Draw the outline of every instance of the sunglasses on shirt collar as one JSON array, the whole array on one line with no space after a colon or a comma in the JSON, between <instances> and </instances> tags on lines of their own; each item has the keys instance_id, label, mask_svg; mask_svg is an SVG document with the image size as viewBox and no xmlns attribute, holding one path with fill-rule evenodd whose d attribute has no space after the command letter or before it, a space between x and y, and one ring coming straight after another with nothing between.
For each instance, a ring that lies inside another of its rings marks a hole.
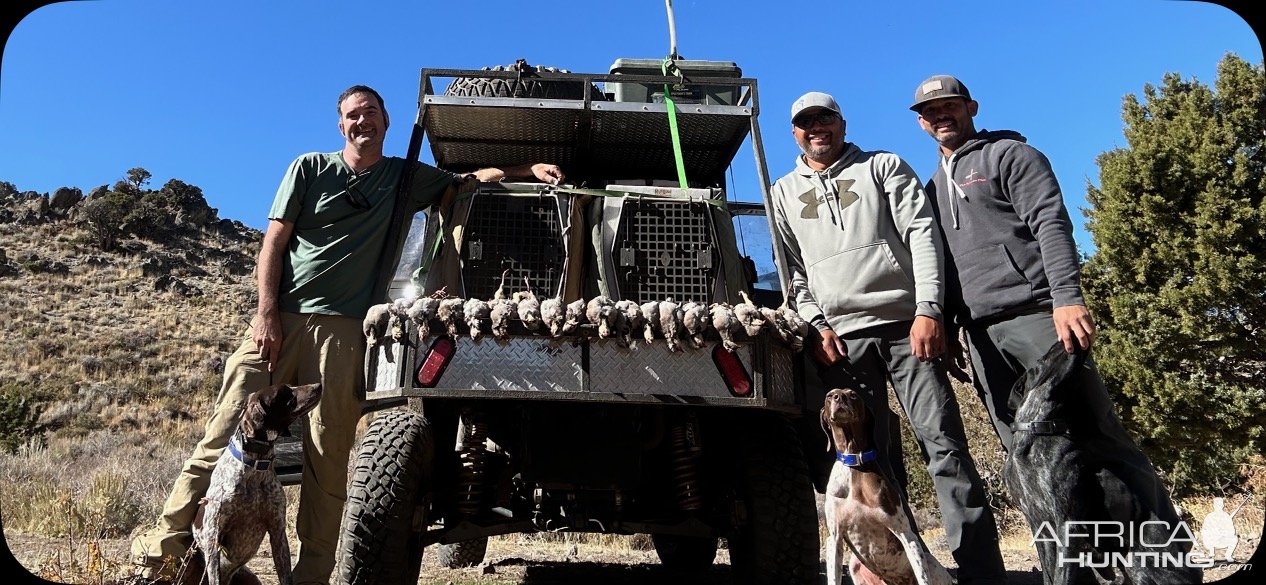
<instances>
[{"instance_id":1,"label":"sunglasses on shirt collar","mask_svg":"<svg viewBox=\"0 0 1266 585\"><path fill-rule=\"evenodd\" d=\"M828 125L833 123L839 119L839 115L829 110L823 110L816 113L805 114L798 116L793 120L793 124L797 127L803 130L809 129L818 124L824 125Z\"/></svg>"},{"instance_id":2,"label":"sunglasses on shirt collar","mask_svg":"<svg viewBox=\"0 0 1266 585\"><path fill-rule=\"evenodd\" d=\"M363 193L359 189L359 185L363 177L367 176L370 173L367 172L355 173L348 177L345 191L347 195L349 204L358 209L367 209L371 207L370 203Z\"/></svg>"}]
</instances>

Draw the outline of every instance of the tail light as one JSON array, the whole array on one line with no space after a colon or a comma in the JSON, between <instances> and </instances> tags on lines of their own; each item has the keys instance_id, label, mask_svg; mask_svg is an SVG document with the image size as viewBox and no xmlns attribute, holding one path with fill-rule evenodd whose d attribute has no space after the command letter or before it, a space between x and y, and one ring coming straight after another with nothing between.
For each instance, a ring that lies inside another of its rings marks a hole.
<instances>
[{"instance_id":1,"label":"tail light","mask_svg":"<svg viewBox=\"0 0 1266 585\"><path fill-rule=\"evenodd\" d=\"M456 349L456 344L452 338L445 336L440 336L433 341L422 363L416 372L415 379L419 386L423 388L431 388L436 386L446 367L455 353Z\"/></svg>"},{"instance_id":2,"label":"tail light","mask_svg":"<svg viewBox=\"0 0 1266 585\"><path fill-rule=\"evenodd\" d=\"M737 354L724 349L722 345L718 344L713 348L712 355L714 363L731 394L737 397L747 397L752 394L753 386L752 378L743 365Z\"/></svg>"}]
</instances>

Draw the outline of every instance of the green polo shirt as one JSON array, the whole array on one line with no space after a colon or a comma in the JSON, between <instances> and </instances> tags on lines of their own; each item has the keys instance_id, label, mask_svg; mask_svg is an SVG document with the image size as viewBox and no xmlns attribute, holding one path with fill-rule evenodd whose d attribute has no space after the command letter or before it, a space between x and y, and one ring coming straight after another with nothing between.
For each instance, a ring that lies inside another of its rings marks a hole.
<instances>
[{"instance_id":1,"label":"green polo shirt","mask_svg":"<svg viewBox=\"0 0 1266 585\"><path fill-rule=\"evenodd\" d=\"M279 187L269 214L270 219L292 221L294 225L281 275L279 302L282 312L315 313L363 318L372 302L371 295L378 276L378 266L392 216L397 188L407 164L416 165L409 194L410 203L406 217L440 200L445 190L459 177L426 164L387 156L358 175L349 189L349 182L355 174L344 161L340 152L303 154L291 164Z\"/></svg>"}]
</instances>

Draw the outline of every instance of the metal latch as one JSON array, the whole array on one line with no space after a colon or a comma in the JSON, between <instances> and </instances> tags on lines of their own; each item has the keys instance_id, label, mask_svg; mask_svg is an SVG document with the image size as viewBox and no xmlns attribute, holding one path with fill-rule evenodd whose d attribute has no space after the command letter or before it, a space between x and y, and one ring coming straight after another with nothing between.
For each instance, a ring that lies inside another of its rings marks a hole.
<instances>
[{"instance_id":1,"label":"metal latch","mask_svg":"<svg viewBox=\"0 0 1266 585\"><path fill-rule=\"evenodd\" d=\"M622 267L634 267L636 264L636 249L630 246L626 246L619 249L619 265Z\"/></svg>"}]
</instances>

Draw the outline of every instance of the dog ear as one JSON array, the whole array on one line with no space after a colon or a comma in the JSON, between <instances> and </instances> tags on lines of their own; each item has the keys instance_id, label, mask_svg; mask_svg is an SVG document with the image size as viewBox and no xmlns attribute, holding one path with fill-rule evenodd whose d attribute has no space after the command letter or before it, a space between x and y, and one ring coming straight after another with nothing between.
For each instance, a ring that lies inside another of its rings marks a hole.
<instances>
[{"instance_id":1,"label":"dog ear","mask_svg":"<svg viewBox=\"0 0 1266 585\"><path fill-rule=\"evenodd\" d=\"M252 439L259 429L259 425L265 420L266 412L257 395L252 394L248 399L241 420L241 427L244 435Z\"/></svg>"},{"instance_id":2,"label":"dog ear","mask_svg":"<svg viewBox=\"0 0 1266 585\"><path fill-rule=\"evenodd\" d=\"M828 420L828 413L825 404L820 411L819 423L827 439L826 451L830 453L834 449L833 436L829 429Z\"/></svg>"}]
</instances>

